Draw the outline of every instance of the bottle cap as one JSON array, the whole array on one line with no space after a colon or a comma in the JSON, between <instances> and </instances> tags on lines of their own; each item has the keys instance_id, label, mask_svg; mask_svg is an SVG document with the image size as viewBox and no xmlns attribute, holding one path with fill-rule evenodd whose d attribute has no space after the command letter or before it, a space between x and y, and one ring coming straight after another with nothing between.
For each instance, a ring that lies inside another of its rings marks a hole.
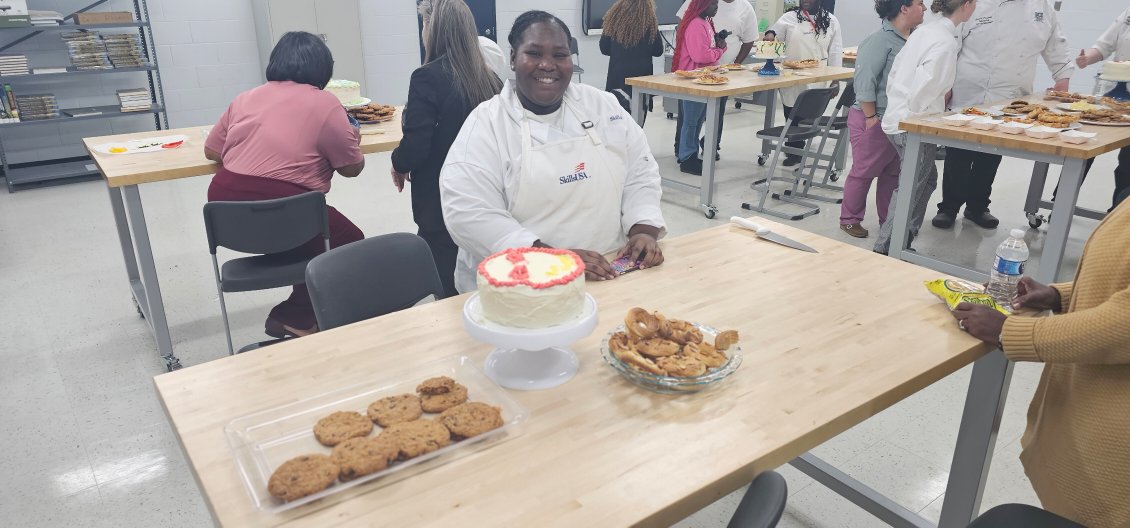
<instances>
[{"instance_id":1,"label":"bottle cap","mask_svg":"<svg viewBox=\"0 0 1130 528\"><path fill-rule=\"evenodd\" d=\"M1020 228L1013 228L1010 232L1011 237L1019 239L1023 239L1025 234L1025 230Z\"/></svg>"}]
</instances>

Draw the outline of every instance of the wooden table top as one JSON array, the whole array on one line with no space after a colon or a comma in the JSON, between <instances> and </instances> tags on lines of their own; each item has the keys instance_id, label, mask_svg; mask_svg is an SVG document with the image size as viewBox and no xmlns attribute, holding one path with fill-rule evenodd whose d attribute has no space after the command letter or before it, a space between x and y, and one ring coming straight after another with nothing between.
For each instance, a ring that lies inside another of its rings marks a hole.
<instances>
[{"instance_id":1,"label":"wooden table top","mask_svg":"<svg viewBox=\"0 0 1130 528\"><path fill-rule=\"evenodd\" d=\"M84 138L83 143L110 187L118 187L213 174L221 165L204 157L203 145L206 137L203 133L211 127L200 126L165 130ZM398 106L395 118L389 122L362 126L361 150L365 155L394 150L402 140L401 119L403 108ZM97 145L176 134L182 134L188 137L186 144L179 148L161 152L111 155L96 152L93 147Z\"/></svg>"},{"instance_id":2,"label":"wooden table top","mask_svg":"<svg viewBox=\"0 0 1130 528\"><path fill-rule=\"evenodd\" d=\"M627 85L679 94L713 97L733 96L824 81L851 79L855 70L848 68L822 66L817 68L794 70L781 67L782 76L760 76L754 71L744 69L730 72L724 76L729 77L729 82L721 85L702 85L694 83L693 79L680 77L672 73L667 73L626 79ZM759 69L762 64L749 64L747 68Z\"/></svg>"},{"instance_id":3,"label":"wooden table top","mask_svg":"<svg viewBox=\"0 0 1130 528\"><path fill-rule=\"evenodd\" d=\"M275 516L256 510L245 489L222 429L231 419L373 379L376 374L453 355L470 355L479 365L492 348L469 337L460 324L464 295L155 377L157 392L211 510L220 524L231 526L595 526L668 525L748 483L758 472L775 468L984 355L989 349L957 328L945 305L926 291L922 281L938 278L938 273L787 226L765 221L774 230L818 249L818 255L760 240L751 232L725 225L661 242L666 260L662 266L586 286L600 306L597 330L573 345L581 361L577 377L556 389L508 393L532 414L521 436L383 487L373 481ZM653 394L628 383L600 359L599 344L633 305L740 333L745 362L723 386L703 393L675 396Z\"/></svg>"},{"instance_id":4,"label":"wooden table top","mask_svg":"<svg viewBox=\"0 0 1130 528\"><path fill-rule=\"evenodd\" d=\"M956 113L951 111L942 113L904 120L900 124L900 129L922 135L967 141L998 147L1015 149L1070 158L1090 159L1102 154L1130 145L1130 126L1108 126L1084 124L1077 130L1098 134L1092 141L1081 144L1070 144L1057 137L1046 139L1036 139L1022 133L1014 135L995 130L989 131L978 130L968 126L957 127L945 124L939 117ZM1040 94L1022 98L1054 109L1060 102L1044 100ZM1008 104L1004 102L976 105L977 108L986 109L1001 104Z\"/></svg>"}]
</instances>

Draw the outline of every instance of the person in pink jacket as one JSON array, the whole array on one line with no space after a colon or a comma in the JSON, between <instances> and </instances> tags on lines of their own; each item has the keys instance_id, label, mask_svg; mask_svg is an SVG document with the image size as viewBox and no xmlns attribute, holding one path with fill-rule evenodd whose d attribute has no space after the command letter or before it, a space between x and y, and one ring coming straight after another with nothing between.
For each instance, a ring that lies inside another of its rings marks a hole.
<instances>
[{"instance_id":1,"label":"person in pink jacket","mask_svg":"<svg viewBox=\"0 0 1130 528\"><path fill-rule=\"evenodd\" d=\"M718 0L693 0L687 9L677 29L675 50L672 64L674 70L691 70L716 65L726 49L725 36L721 36L715 31L711 18L718 12ZM706 113L706 103L686 101L680 101L680 112L682 120L678 150L678 160L682 172L701 176L703 161L698 157L699 137Z\"/></svg>"}]
</instances>

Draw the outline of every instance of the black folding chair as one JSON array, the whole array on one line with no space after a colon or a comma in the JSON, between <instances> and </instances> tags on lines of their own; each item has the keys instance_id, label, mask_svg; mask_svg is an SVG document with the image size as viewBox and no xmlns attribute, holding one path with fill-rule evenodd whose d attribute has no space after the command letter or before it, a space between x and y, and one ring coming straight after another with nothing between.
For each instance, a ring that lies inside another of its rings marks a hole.
<instances>
[{"instance_id":1,"label":"black folding chair","mask_svg":"<svg viewBox=\"0 0 1130 528\"><path fill-rule=\"evenodd\" d=\"M785 180L791 180L793 184L791 192L784 195L773 193L771 188L782 153L800 155L802 167L813 153L812 141L805 141L816 137L821 133L821 129L814 124L815 120L823 115L834 94L834 90L830 88L804 90L798 97L787 124L758 131L756 138L772 141L775 148L768 167L766 178L754 182L751 187L762 194L757 204L743 203L741 208L760 212L791 220L796 220L819 213L820 209L818 205L804 200L808 195L815 169L811 167L807 174L799 174L794 177L785 176ZM774 199L805 207L801 213L789 213L767 208L765 204L770 193ZM804 148L790 147L785 143L805 140ZM803 192L797 197L803 183Z\"/></svg>"},{"instance_id":2,"label":"black folding chair","mask_svg":"<svg viewBox=\"0 0 1130 528\"><path fill-rule=\"evenodd\" d=\"M429 247L421 237L408 233L393 233L359 241L336 248L311 260L306 269L305 279L320 330L325 330L376 317L411 307L428 296L443 298L444 290Z\"/></svg>"},{"instance_id":3,"label":"black folding chair","mask_svg":"<svg viewBox=\"0 0 1130 528\"><path fill-rule=\"evenodd\" d=\"M765 471L757 476L752 482L747 490L726 528L774 528L780 520L786 505L787 497L787 484L783 476L773 471Z\"/></svg>"},{"instance_id":4,"label":"black folding chair","mask_svg":"<svg viewBox=\"0 0 1130 528\"><path fill-rule=\"evenodd\" d=\"M829 184L839 180L839 170L837 166L842 167L847 148L850 143L847 127L848 113L856 100L853 83L848 82L844 87L831 116L821 116L814 121L814 125L820 128L819 144L812 158L814 162L814 170L824 170L823 181L811 183L813 187L837 191L843 191L843 187ZM835 140L835 146L830 154L825 154L825 147L829 139ZM812 198L820 200L825 198L813 195ZM797 169L798 171L810 167L804 166ZM841 203L842 197L834 202Z\"/></svg>"},{"instance_id":5,"label":"black folding chair","mask_svg":"<svg viewBox=\"0 0 1130 528\"><path fill-rule=\"evenodd\" d=\"M288 252L319 236L323 238L325 250L329 249L329 222L324 193L309 192L291 197L259 201L218 201L206 203L203 208L205 225L214 271L229 353L234 354L224 293L251 291L289 286L304 283L306 266L311 257L299 256ZM229 260L220 267L217 256L217 247L224 247L233 251L257 255Z\"/></svg>"},{"instance_id":6,"label":"black folding chair","mask_svg":"<svg viewBox=\"0 0 1130 528\"><path fill-rule=\"evenodd\" d=\"M1084 526L1037 507L1023 504L1003 504L990 509L975 519L967 528L1084 528Z\"/></svg>"}]
</instances>

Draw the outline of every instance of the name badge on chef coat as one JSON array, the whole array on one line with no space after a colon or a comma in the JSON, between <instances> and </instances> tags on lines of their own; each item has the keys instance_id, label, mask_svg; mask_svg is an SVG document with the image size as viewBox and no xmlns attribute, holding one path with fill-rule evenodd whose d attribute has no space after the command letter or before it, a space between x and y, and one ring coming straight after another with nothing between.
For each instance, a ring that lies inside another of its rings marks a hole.
<instances>
[{"instance_id":1,"label":"name badge on chef coat","mask_svg":"<svg viewBox=\"0 0 1130 528\"><path fill-rule=\"evenodd\" d=\"M1124 22L1126 25L1130 25L1130 16L1126 16L1128 17L1124 20Z\"/></svg>"},{"instance_id":2,"label":"name badge on chef coat","mask_svg":"<svg viewBox=\"0 0 1130 528\"><path fill-rule=\"evenodd\" d=\"M1034 16L1036 22L1043 22L1044 20L1044 13L1042 12L1036 12L1035 11Z\"/></svg>"}]
</instances>

